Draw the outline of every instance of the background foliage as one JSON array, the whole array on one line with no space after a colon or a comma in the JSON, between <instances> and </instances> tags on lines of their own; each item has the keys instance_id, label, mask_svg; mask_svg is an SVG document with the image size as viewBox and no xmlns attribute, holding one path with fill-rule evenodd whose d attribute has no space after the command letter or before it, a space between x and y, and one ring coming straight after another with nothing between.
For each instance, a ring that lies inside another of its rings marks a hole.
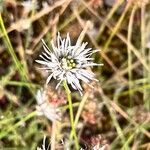
<instances>
[{"instance_id":1,"label":"background foliage","mask_svg":"<svg viewBox=\"0 0 150 150\"><path fill-rule=\"evenodd\" d=\"M72 90L74 107L74 113L79 112L79 119L77 127L80 143L83 148L88 147L88 149L99 143L101 145L108 144L112 150L120 149L124 150L133 149L131 150L145 149L150 150L150 145L149 141L150 135L150 116L149 112L150 106L150 36L150 2L147 0L82 0L33 0L29 1L21 0L1 0L0 3L0 149L35 149L40 146L44 135L51 137L51 122L44 117L39 117L35 115L36 105L35 97L37 89L44 85L47 74L38 70L35 61L42 50L42 45L41 38L45 39L46 43L51 47L50 42L53 37L55 41L57 32L60 31L63 37L69 32L74 44L82 30L85 34L83 41L89 41L89 46L94 48L102 51L94 55L95 61L104 63L104 67L97 67L93 68L99 82L93 84L95 88L93 89L83 84L84 88L84 96L82 97L76 92ZM58 124L57 137L57 149L64 149L60 143L60 139L66 140L70 131L70 125L68 116L67 103L63 108L63 115L62 122ZM58 99L60 95L58 91L53 91L52 98L54 94ZM55 82L49 85L53 88ZM79 106L81 109L78 111Z\"/></svg>"}]
</instances>

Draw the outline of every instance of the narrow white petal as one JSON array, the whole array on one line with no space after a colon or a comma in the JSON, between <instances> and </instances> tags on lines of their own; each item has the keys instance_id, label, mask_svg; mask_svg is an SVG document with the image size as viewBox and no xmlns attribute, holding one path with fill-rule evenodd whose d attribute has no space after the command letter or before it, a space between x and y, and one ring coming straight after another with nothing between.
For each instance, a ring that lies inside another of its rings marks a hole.
<instances>
[{"instance_id":1,"label":"narrow white petal","mask_svg":"<svg viewBox=\"0 0 150 150\"><path fill-rule=\"evenodd\" d=\"M49 62L49 60L48 60L41 55L38 56L41 57L44 61Z\"/></svg>"},{"instance_id":2,"label":"narrow white petal","mask_svg":"<svg viewBox=\"0 0 150 150\"><path fill-rule=\"evenodd\" d=\"M80 75L82 74L76 73L77 78L85 82L85 83L89 83L91 81L89 79L84 76Z\"/></svg>"},{"instance_id":3,"label":"narrow white petal","mask_svg":"<svg viewBox=\"0 0 150 150\"><path fill-rule=\"evenodd\" d=\"M40 60L35 60L37 63L48 66L50 70L51 68L52 70L52 68L57 66L57 63L48 62Z\"/></svg>"},{"instance_id":4,"label":"narrow white petal","mask_svg":"<svg viewBox=\"0 0 150 150\"><path fill-rule=\"evenodd\" d=\"M51 44L53 51L58 58L60 56L60 52L56 46L55 48L54 42L55 41L51 40Z\"/></svg>"},{"instance_id":5,"label":"narrow white petal","mask_svg":"<svg viewBox=\"0 0 150 150\"><path fill-rule=\"evenodd\" d=\"M51 57L46 54L47 53L42 52L42 53L47 59L51 60Z\"/></svg>"},{"instance_id":6,"label":"narrow white petal","mask_svg":"<svg viewBox=\"0 0 150 150\"><path fill-rule=\"evenodd\" d=\"M77 54L76 52L76 56L81 55L79 56L84 56L88 54L91 54L92 50L93 49L89 48L87 49L83 49L85 50L80 49L80 50Z\"/></svg>"},{"instance_id":7,"label":"narrow white petal","mask_svg":"<svg viewBox=\"0 0 150 150\"><path fill-rule=\"evenodd\" d=\"M71 43L69 33L67 33L67 36L65 44L65 49L67 50L70 45L71 47Z\"/></svg>"},{"instance_id":8,"label":"narrow white petal","mask_svg":"<svg viewBox=\"0 0 150 150\"><path fill-rule=\"evenodd\" d=\"M91 63L87 63L89 64L85 64L80 67L84 67L82 68L86 67L99 66L103 66L103 64Z\"/></svg>"},{"instance_id":9,"label":"narrow white petal","mask_svg":"<svg viewBox=\"0 0 150 150\"><path fill-rule=\"evenodd\" d=\"M69 73L67 73L66 76L67 81L70 85L71 83L72 88L76 90L77 90L76 86L74 85L73 80Z\"/></svg>"},{"instance_id":10,"label":"narrow white petal","mask_svg":"<svg viewBox=\"0 0 150 150\"><path fill-rule=\"evenodd\" d=\"M73 73L69 72L68 71L67 75L70 76L70 81L68 82L72 81L72 85L73 83L75 87L80 91L82 91L82 88L79 82L79 81Z\"/></svg>"},{"instance_id":11,"label":"narrow white petal","mask_svg":"<svg viewBox=\"0 0 150 150\"><path fill-rule=\"evenodd\" d=\"M87 58L78 56L76 59L80 62L83 61L92 61L94 59L92 58Z\"/></svg>"},{"instance_id":12,"label":"narrow white petal","mask_svg":"<svg viewBox=\"0 0 150 150\"><path fill-rule=\"evenodd\" d=\"M43 47L45 51L47 54L51 55L51 51L47 45L46 44L44 40L42 38Z\"/></svg>"},{"instance_id":13,"label":"narrow white petal","mask_svg":"<svg viewBox=\"0 0 150 150\"><path fill-rule=\"evenodd\" d=\"M49 83L53 76L53 72L51 75L49 75L46 81L46 85Z\"/></svg>"},{"instance_id":14,"label":"narrow white petal","mask_svg":"<svg viewBox=\"0 0 150 150\"><path fill-rule=\"evenodd\" d=\"M42 40L43 45L47 48L46 49L50 51L49 47L47 45L43 39Z\"/></svg>"},{"instance_id":15,"label":"narrow white petal","mask_svg":"<svg viewBox=\"0 0 150 150\"><path fill-rule=\"evenodd\" d=\"M44 70L48 71L52 69L53 68L46 67L42 67L37 69Z\"/></svg>"},{"instance_id":16,"label":"narrow white petal","mask_svg":"<svg viewBox=\"0 0 150 150\"><path fill-rule=\"evenodd\" d=\"M49 63L42 60L35 60L36 62L40 64L47 65Z\"/></svg>"},{"instance_id":17,"label":"narrow white petal","mask_svg":"<svg viewBox=\"0 0 150 150\"><path fill-rule=\"evenodd\" d=\"M75 54L77 56L78 55L85 50L85 48L88 43L86 42L87 43L83 43L77 50ZM90 47L90 49L91 49L91 48Z\"/></svg>"},{"instance_id":18,"label":"narrow white petal","mask_svg":"<svg viewBox=\"0 0 150 150\"><path fill-rule=\"evenodd\" d=\"M93 72L89 72L88 70L82 69L78 69L78 73L79 73L83 76L89 79L93 80L95 75Z\"/></svg>"},{"instance_id":19,"label":"narrow white petal","mask_svg":"<svg viewBox=\"0 0 150 150\"><path fill-rule=\"evenodd\" d=\"M60 51L61 49L61 53L64 57L66 53L65 46L65 39L62 40L61 48Z\"/></svg>"},{"instance_id":20,"label":"narrow white petal","mask_svg":"<svg viewBox=\"0 0 150 150\"><path fill-rule=\"evenodd\" d=\"M59 32L58 31L57 42L58 48L59 50L62 44L62 39Z\"/></svg>"},{"instance_id":21,"label":"narrow white petal","mask_svg":"<svg viewBox=\"0 0 150 150\"><path fill-rule=\"evenodd\" d=\"M44 44L43 47L45 51L48 55L51 55L52 54L49 49L46 48Z\"/></svg>"},{"instance_id":22,"label":"narrow white petal","mask_svg":"<svg viewBox=\"0 0 150 150\"><path fill-rule=\"evenodd\" d=\"M55 90L56 89L58 89L58 88L62 82L64 80L60 80L56 86Z\"/></svg>"}]
</instances>

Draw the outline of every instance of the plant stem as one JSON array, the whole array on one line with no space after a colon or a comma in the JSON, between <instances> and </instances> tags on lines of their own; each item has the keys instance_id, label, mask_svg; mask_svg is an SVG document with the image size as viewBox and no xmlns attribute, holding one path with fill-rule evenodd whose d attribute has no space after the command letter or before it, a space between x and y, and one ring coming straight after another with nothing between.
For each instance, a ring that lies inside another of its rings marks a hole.
<instances>
[{"instance_id":1,"label":"plant stem","mask_svg":"<svg viewBox=\"0 0 150 150\"><path fill-rule=\"evenodd\" d=\"M68 101L69 105L70 119L70 120L72 131L70 131L74 133L73 134L74 137L76 150L79 150L79 146L78 139L77 137L75 128L74 123L74 122L73 107L72 102L70 89L69 88L66 81L64 81L63 84L66 91Z\"/></svg>"},{"instance_id":2,"label":"plant stem","mask_svg":"<svg viewBox=\"0 0 150 150\"><path fill-rule=\"evenodd\" d=\"M74 123L74 127L76 127L78 123L81 113L85 105L85 103L89 95L87 92L83 97L78 108L77 114L76 114ZM70 141L71 140L73 136L73 132L71 132L70 135L69 139L70 137Z\"/></svg>"},{"instance_id":3,"label":"plant stem","mask_svg":"<svg viewBox=\"0 0 150 150\"><path fill-rule=\"evenodd\" d=\"M55 145L56 131L56 121L53 121L52 124L52 128L51 141L51 150L55 150Z\"/></svg>"}]
</instances>

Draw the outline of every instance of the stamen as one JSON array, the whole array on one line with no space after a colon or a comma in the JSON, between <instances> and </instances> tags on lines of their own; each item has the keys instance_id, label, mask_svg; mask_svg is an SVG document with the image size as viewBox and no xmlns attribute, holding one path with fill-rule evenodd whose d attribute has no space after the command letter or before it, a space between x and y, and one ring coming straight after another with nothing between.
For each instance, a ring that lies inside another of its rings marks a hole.
<instances>
[{"instance_id":1,"label":"stamen","mask_svg":"<svg viewBox=\"0 0 150 150\"><path fill-rule=\"evenodd\" d=\"M75 61L68 56L67 58L62 58L62 60L60 61L62 61L61 65L63 69L68 70L72 69L72 68L76 67L76 65Z\"/></svg>"}]
</instances>

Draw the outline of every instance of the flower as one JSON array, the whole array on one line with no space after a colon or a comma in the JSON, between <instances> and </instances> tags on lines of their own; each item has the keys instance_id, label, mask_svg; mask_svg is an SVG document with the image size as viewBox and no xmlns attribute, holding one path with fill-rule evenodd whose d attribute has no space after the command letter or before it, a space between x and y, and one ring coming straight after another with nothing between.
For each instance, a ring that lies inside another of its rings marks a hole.
<instances>
[{"instance_id":1,"label":"flower","mask_svg":"<svg viewBox=\"0 0 150 150\"><path fill-rule=\"evenodd\" d=\"M59 110L56 106L55 104L49 102L49 101L46 91L42 89L40 89L39 91L38 89L36 96L36 100L38 104L37 108L38 114L38 115L42 116L40 115L45 115L48 119L52 121L52 122L56 120L60 120L60 115Z\"/></svg>"},{"instance_id":2,"label":"flower","mask_svg":"<svg viewBox=\"0 0 150 150\"><path fill-rule=\"evenodd\" d=\"M51 44L53 50L51 51L43 40L42 39L43 45L43 47L45 51L39 57L43 59L41 60L36 60L37 63L44 65L42 69L46 70L49 74L49 75L46 81L46 84L48 84L52 78L52 77L57 80L59 81L56 87L57 90L58 86L63 82L61 81L67 81L67 83L71 85L73 89L78 90L82 95L82 90L83 90L80 84L80 80L81 80L88 84L93 80L98 81L94 78L95 74L87 69L89 67L101 65L103 64L98 64L93 62L93 58L91 58L91 55L100 50L92 50L92 48L86 48L86 47L88 43L81 43L80 40L80 36L78 39L75 45L72 46L69 34L68 33L66 38L62 39L59 33L58 32L57 41L57 46L54 45L54 41L52 40Z\"/></svg>"}]
</instances>

